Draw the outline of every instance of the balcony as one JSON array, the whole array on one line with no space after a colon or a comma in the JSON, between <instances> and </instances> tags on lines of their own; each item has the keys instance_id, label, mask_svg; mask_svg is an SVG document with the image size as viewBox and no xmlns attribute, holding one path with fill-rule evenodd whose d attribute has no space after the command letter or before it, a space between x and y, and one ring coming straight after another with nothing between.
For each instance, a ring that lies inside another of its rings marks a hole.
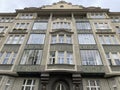
<instances>
[{"instance_id":1,"label":"balcony","mask_svg":"<svg viewBox=\"0 0 120 90\"><path fill-rule=\"evenodd\" d=\"M47 69L54 70L59 70L57 71L62 70L74 70L75 69L75 65L73 64L48 64L47 67Z\"/></svg>"}]
</instances>

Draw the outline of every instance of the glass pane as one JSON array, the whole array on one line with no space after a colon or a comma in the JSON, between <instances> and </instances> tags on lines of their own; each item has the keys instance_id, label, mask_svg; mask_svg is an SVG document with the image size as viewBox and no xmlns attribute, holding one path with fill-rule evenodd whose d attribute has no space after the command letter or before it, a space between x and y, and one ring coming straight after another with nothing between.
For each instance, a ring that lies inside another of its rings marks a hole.
<instances>
[{"instance_id":1,"label":"glass pane","mask_svg":"<svg viewBox=\"0 0 120 90\"><path fill-rule=\"evenodd\" d=\"M32 81L33 80L27 80L27 85L31 85Z\"/></svg>"},{"instance_id":2,"label":"glass pane","mask_svg":"<svg viewBox=\"0 0 120 90\"><path fill-rule=\"evenodd\" d=\"M46 30L47 28L47 22L35 22L33 28L33 30Z\"/></svg>"},{"instance_id":3,"label":"glass pane","mask_svg":"<svg viewBox=\"0 0 120 90\"><path fill-rule=\"evenodd\" d=\"M31 34L28 41L28 44L44 44L45 34Z\"/></svg>"}]
</instances>

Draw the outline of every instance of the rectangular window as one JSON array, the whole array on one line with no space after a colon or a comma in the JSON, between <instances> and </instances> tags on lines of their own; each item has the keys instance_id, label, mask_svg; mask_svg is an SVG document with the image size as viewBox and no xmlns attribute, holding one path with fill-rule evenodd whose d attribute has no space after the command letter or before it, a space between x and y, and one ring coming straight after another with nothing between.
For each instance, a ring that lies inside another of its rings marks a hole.
<instances>
[{"instance_id":1,"label":"rectangular window","mask_svg":"<svg viewBox=\"0 0 120 90\"><path fill-rule=\"evenodd\" d=\"M9 77L5 85L5 89L3 90L11 90L12 84L13 86L14 79L10 78Z\"/></svg>"},{"instance_id":2,"label":"rectangular window","mask_svg":"<svg viewBox=\"0 0 120 90\"><path fill-rule=\"evenodd\" d=\"M106 58L108 59L109 65L120 65L120 53L118 52L108 52L110 53L106 53Z\"/></svg>"},{"instance_id":3,"label":"rectangular window","mask_svg":"<svg viewBox=\"0 0 120 90\"><path fill-rule=\"evenodd\" d=\"M110 29L110 27L108 23L104 22L98 22L94 23L96 29L104 29L102 30L106 29Z\"/></svg>"},{"instance_id":4,"label":"rectangular window","mask_svg":"<svg viewBox=\"0 0 120 90\"><path fill-rule=\"evenodd\" d=\"M27 30L29 25L29 23L16 23L15 28L14 26L15 31L16 29L23 30Z\"/></svg>"},{"instance_id":5,"label":"rectangular window","mask_svg":"<svg viewBox=\"0 0 120 90\"><path fill-rule=\"evenodd\" d=\"M11 53L6 53L6 54L2 63L3 64L7 64L8 61L10 57Z\"/></svg>"},{"instance_id":6,"label":"rectangular window","mask_svg":"<svg viewBox=\"0 0 120 90\"><path fill-rule=\"evenodd\" d=\"M72 52L67 52L67 64L73 64L73 56Z\"/></svg>"},{"instance_id":7,"label":"rectangular window","mask_svg":"<svg viewBox=\"0 0 120 90\"><path fill-rule=\"evenodd\" d=\"M45 36L45 34L31 34L28 41L28 44L44 44Z\"/></svg>"},{"instance_id":8,"label":"rectangular window","mask_svg":"<svg viewBox=\"0 0 120 90\"><path fill-rule=\"evenodd\" d=\"M101 44L118 44L118 42L117 37L116 39L114 35L99 35L99 40Z\"/></svg>"},{"instance_id":9,"label":"rectangular window","mask_svg":"<svg viewBox=\"0 0 120 90\"><path fill-rule=\"evenodd\" d=\"M112 61L110 57L109 53L106 53L106 57L108 61L109 65L112 65Z\"/></svg>"},{"instance_id":10,"label":"rectangular window","mask_svg":"<svg viewBox=\"0 0 120 90\"><path fill-rule=\"evenodd\" d=\"M112 16L111 19L113 23L119 23L120 21L120 16Z\"/></svg>"},{"instance_id":11,"label":"rectangular window","mask_svg":"<svg viewBox=\"0 0 120 90\"><path fill-rule=\"evenodd\" d=\"M13 22L14 17L2 17L1 19L0 17L0 22L6 22L4 23Z\"/></svg>"},{"instance_id":12,"label":"rectangular window","mask_svg":"<svg viewBox=\"0 0 120 90\"><path fill-rule=\"evenodd\" d=\"M77 30L90 30L91 28L91 26L89 22L87 21L77 21L76 24Z\"/></svg>"},{"instance_id":13,"label":"rectangular window","mask_svg":"<svg viewBox=\"0 0 120 90\"><path fill-rule=\"evenodd\" d=\"M56 54L55 51L51 51L50 54L49 60L49 64L55 64L56 59L55 58L56 55L54 54Z\"/></svg>"},{"instance_id":14,"label":"rectangular window","mask_svg":"<svg viewBox=\"0 0 120 90\"><path fill-rule=\"evenodd\" d=\"M64 52L58 52L58 62L59 64L63 64L64 62Z\"/></svg>"},{"instance_id":15,"label":"rectangular window","mask_svg":"<svg viewBox=\"0 0 120 90\"><path fill-rule=\"evenodd\" d=\"M70 30L71 28L71 23L69 22L53 22L52 29L66 29Z\"/></svg>"},{"instance_id":16,"label":"rectangular window","mask_svg":"<svg viewBox=\"0 0 120 90\"><path fill-rule=\"evenodd\" d=\"M3 65L4 64L13 64L17 55L17 53L15 52L0 52L0 57Z\"/></svg>"},{"instance_id":17,"label":"rectangular window","mask_svg":"<svg viewBox=\"0 0 120 90\"><path fill-rule=\"evenodd\" d=\"M22 44L24 40L24 35L10 35L8 39L7 40L6 44Z\"/></svg>"},{"instance_id":18,"label":"rectangular window","mask_svg":"<svg viewBox=\"0 0 120 90\"><path fill-rule=\"evenodd\" d=\"M22 19L32 19L33 17L33 13L23 13L21 14L20 14L19 18Z\"/></svg>"},{"instance_id":19,"label":"rectangular window","mask_svg":"<svg viewBox=\"0 0 120 90\"><path fill-rule=\"evenodd\" d=\"M42 57L42 50L25 50L21 59L20 65L21 64L28 64L33 65L40 64Z\"/></svg>"},{"instance_id":20,"label":"rectangular window","mask_svg":"<svg viewBox=\"0 0 120 90\"><path fill-rule=\"evenodd\" d=\"M66 51L68 52L65 51L57 51L59 52L55 51L51 51L50 53L49 60L49 64L73 64L73 53L71 52Z\"/></svg>"},{"instance_id":21,"label":"rectangular window","mask_svg":"<svg viewBox=\"0 0 120 90\"><path fill-rule=\"evenodd\" d=\"M106 18L105 13L91 13L90 17L93 18Z\"/></svg>"},{"instance_id":22,"label":"rectangular window","mask_svg":"<svg viewBox=\"0 0 120 90\"><path fill-rule=\"evenodd\" d=\"M87 83L87 87L86 85L87 90L100 90L100 81L98 80L88 80Z\"/></svg>"},{"instance_id":23,"label":"rectangular window","mask_svg":"<svg viewBox=\"0 0 120 90\"><path fill-rule=\"evenodd\" d=\"M8 28L8 26L0 26L0 33L5 32L6 32L6 31Z\"/></svg>"},{"instance_id":24,"label":"rectangular window","mask_svg":"<svg viewBox=\"0 0 120 90\"><path fill-rule=\"evenodd\" d=\"M79 45L80 44L96 44L94 38L92 34L78 34Z\"/></svg>"},{"instance_id":25,"label":"rectangular window","mask_svg":"<svg viewBox=\"0 0 120 90\"><path fill-rule=\"evenodd\" d=\"M116 80L115 79L111 79L112 85L113 90L119 90L117 89Z\"/></svg>"},{"instance_id":26,"label":"rectangular window","mask_svg":"<svg viewBox=\"0 0 120 90\"><path fill-rule=\"evenodd\" d=\"M22 90L34 90L35 86L35 80L31 79L26 79L23 81Z\"/></svg>"},{"instance_id":27,"label":"rectangular window","mask_svg":"<svg viewBox=\"0 0 120 90\"><path fill-rule=\"evenodd\" d=\"M35 22L33 26L33 30L47 30L47 26L48 22L46 21L43 21L39 22Z\"/></svg>"},{"instance_id":28,"label":"rectangular window","mask_svg":"<svg viewBox=\"0 0 120 90\"><path fill-rule=\"evenodd\" d=\"M82 65L102 65L102 62L98 51L96 50L80 50L81 57L82 61Z\"/></svg>"}]
</instances>

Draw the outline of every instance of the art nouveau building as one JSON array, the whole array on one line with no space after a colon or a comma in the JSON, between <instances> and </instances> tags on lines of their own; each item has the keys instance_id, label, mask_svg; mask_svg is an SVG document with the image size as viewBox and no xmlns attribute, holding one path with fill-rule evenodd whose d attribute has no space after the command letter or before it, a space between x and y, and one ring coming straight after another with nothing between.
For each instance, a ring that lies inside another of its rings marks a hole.
<instances>
[{"instance_id":1,"label":"art nouveau building","mask_svg":"<svg viewBox=\"0 0 120 90\"><path fill-rule=\"evenodd\" d=\"M73 5L70 3L64 1L60 1L52 5L48 5L37 8L38 7L33 7L16 10L16 13L0 13L0 90L120 90L120 12L110 12L109 9L103 9L99 7L85 7L78 5Z\"/></svg>"}]
</instances>

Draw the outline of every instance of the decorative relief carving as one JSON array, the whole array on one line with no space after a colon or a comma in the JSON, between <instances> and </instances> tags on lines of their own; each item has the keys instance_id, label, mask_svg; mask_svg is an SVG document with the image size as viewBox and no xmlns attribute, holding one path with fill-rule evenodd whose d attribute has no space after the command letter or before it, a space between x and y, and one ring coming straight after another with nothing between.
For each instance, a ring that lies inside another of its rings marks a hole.
<instances>
[{"instance_id":1,"label":"decorative relief carving","mask_svg":"<svg viewBox=\"0 0 120 90\"><path fill-rule=\"evenodd\" d=\"M25 49L43 49L44 47L44 45L42 44L27 44L25 47Z\"/></svg>"},{"instance_id":2,"label":"decorative relief carving","mask_svg":"<svg viewBox=\"0 0 120 90\"><path fill-rule=\"evenodd\" d=\"M97 66L78 66L78 70L83 71L81 72L92 73L104 73L105 71L105 67L104 66L100 66L96 65Z\"/></svg>"},{"instance_id":3,"label":"decorative relief carving","mask_svg":"<svg viewBox=\"0 0 120 90\"><path fill-rule=\"evenodd\" d=\"M17 65L16 64L15 69L14 71L19 72L35 72L38 71L36 72L44 71L44 66L34 65Z\"/></svg>"},{"instance_id":4,"label":"decorative relief carving","mask_svg":"<svg viewBox=\"0 0 120 90\"><path fill-rule=\"evenodd\" d=\"M79 45L80 49L98 49L97 46L98 45Z\"/></svg>"}]
</instances>

